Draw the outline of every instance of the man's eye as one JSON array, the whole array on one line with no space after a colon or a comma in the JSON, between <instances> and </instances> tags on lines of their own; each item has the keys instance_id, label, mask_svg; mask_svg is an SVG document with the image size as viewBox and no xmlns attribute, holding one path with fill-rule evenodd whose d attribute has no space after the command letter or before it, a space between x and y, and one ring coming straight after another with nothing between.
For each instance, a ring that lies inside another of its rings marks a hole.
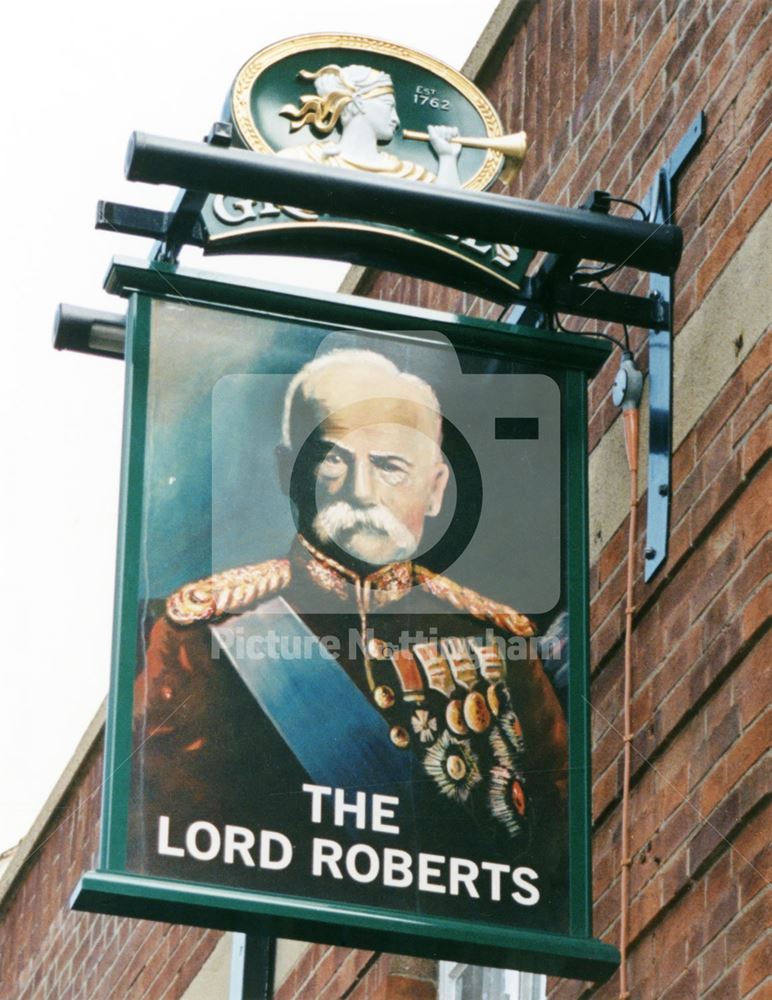
<instances>
[{"instance_id":1,"label":"man's eye","mask_svg":"<svg viewBox=\"0 0 772 1000\"><path fill-rule=\"evenodd\" d=\"M408 470L402 462L379 457L374 463L379 478L385 483L390 486L396 486L405 482L409 474Z\"/></svg>"},{"instance_id":2,"label":"man's eye","mask_svg":"<svg viewBox=\"0 0 772 1000\"><path fill-rule=\"evenodd\" d=\"M346 464L339 454L329 453L321 460L319 467L320 471L324 474L339 474L346 468Z\"/></svg>"},{"instance_id":3,"label":"man's eye","mask_svg":"<svg viewBox=\"0 0 772 1000\"><path fill-rule=\"evenodd\" d=\"M379 456L371 458L372 463L380 472L402 476L406 476L409 470L406 466L405 462L397 458L393 458Z\"/></svg>"}]
</instances>

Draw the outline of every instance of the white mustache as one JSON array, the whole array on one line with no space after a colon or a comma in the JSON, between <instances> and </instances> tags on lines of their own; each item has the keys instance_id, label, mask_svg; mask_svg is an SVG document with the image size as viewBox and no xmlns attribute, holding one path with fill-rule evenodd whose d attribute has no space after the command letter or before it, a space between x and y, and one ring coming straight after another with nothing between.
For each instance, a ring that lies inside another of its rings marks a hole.
<instances>
[{"instance_id":1,"label":"white mustache","mask_svg":"<svg viewBox=\"0 0 772 1000\"><path fill-rule=\"evenodd\" d=\"M391 541L395 550L392 556L394 560L407 558L415 552L419 539L387 508L381 505L366 507L354 507L346 501L336 501L318 512L313 522L313 526L318 538L323 542L331 541L356 555L347 537L359 530L385 534Z\"/></svg>"}]
</instances>

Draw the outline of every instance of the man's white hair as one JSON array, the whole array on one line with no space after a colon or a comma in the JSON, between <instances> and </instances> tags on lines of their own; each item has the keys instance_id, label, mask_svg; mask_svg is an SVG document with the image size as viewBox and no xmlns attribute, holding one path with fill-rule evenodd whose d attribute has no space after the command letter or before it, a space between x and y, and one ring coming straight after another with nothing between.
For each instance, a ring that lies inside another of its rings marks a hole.
<instances>
[{"instance_id":1,"label":"man's white hair","mask_svg":"<svg viewBox=\"0 0 772 1000\"><path fill-rule=\"evenodd\" d=\"M333 368L364 365L388 375L397 377L412 388L422 404L436 414L436 440L439 445L441 436L441 409L435 393L431 386L418 376L400 370L396 364L383 355L371 350L340 348L320 356L305 364L292 379L285 394L282 421L282 444L288 448L292 448L291 433L292 413L298 397L305 402L315 399L315 384L319 375ZM376 387L372 387L371 398L380 398Z\"/></svg>"}]
</instances>

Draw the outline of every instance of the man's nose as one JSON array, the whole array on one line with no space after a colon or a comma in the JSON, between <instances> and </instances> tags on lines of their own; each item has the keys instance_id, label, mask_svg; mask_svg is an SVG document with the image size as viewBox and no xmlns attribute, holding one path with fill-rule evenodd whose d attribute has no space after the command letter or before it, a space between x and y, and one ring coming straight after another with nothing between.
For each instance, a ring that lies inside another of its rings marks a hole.
<instances>
[{"instance_id":1,"label":"man's nose","mask_svg":"<svg viewBox=\"0 0 772 1000\"><path fill-rule=\"evenodd\" d=\"M352 472L353 477L352 482L352 489L353 497L360 505L368 505L375 502L374 489L375 486L372 467L368 460L364 459L355 461Z\"/></svg>"}]
</instances>

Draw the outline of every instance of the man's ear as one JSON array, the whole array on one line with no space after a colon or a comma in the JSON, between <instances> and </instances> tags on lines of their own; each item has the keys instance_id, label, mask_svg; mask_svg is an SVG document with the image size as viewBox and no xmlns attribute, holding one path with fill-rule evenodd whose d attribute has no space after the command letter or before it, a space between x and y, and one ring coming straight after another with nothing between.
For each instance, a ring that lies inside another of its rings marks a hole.
<instances>
[{"instance_id":1,"label":"man's ear","mask_svg":"<svg viewBox=\"0 0 772 1000\"><path fill-rule=\"evenodd\" d=\"M291 477L294 463L293 454L290 448L283 444L278 444L275 449L275 455L279 482L283 495L290 496L290 489Z\"/></svg>"},{"instance_id":2,"label":"man's ear","mask_svg":"<svg viewBox=\"0 0 772 1000\"><path fill-rule=\"evenodd\" d=\"M445 491L449 480L450 471L447 463L441 462L436 466L426 511L426 516L437 516L441 509Z\"/></svg>"}]
</instances>

